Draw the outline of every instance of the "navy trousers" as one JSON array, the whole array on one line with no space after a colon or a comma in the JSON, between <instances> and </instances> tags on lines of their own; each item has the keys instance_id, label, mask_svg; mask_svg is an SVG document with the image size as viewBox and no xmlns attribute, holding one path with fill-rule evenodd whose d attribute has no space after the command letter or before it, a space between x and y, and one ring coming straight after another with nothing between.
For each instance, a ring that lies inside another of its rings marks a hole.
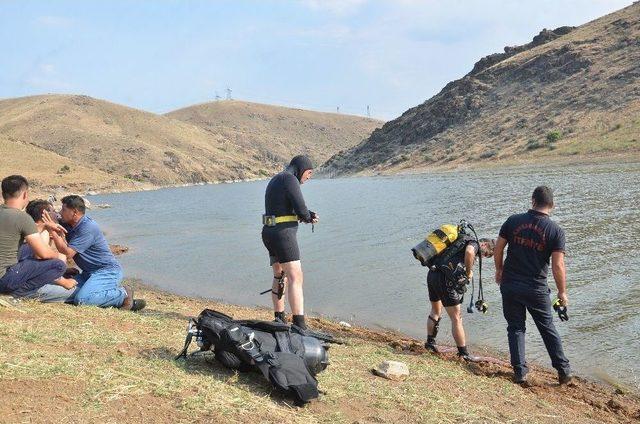
<instances>
[{"instance_id":1,"label":"navy trousers","mask_svg":"<svg viewBox=\"0 0 640 424\"><path fill-rule=\"evenodd\" d=\"M523 376L527 374L528 370L525 355L526 310L530 314L542 338L554 368L561 374L570 374L569 362L563 351L561 339L554 325L552 305L549 294L551 290L546 286L538 286L527 283L515 281L503 281L500 287L502 298L503 314L508 323L507 328L511 364L516 374Z\"/></svg>"},{"instance_id":2,"label":"navy trousers","mask_svg":"<svg viewBox=\"0 0 640 424\"><path fill-rule=\"evenodd\" d=\"M26 295L63 276L66 269L66 264L62 261L58 259L41 260L31 259L26 259L8 268L5 275L0 280L0 292L8 293L18 297Z\"/></svg>"}]
</instances>

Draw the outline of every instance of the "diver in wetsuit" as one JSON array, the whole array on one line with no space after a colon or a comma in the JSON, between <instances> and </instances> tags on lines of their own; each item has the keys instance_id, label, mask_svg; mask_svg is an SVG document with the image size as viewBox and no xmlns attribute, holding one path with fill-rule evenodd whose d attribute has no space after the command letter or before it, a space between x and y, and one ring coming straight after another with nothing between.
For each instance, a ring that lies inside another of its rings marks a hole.
<instances>
[{"instance_id":1,"label":"diver in wetsuit","mask_svg":"<svg viewBox=\"0 0 640 424\"><path fill-rule=\"evenodd\" d=\"M267 186L265 194L265 214L263 218L262 240L269 253L270 263L273 270L272 298L275 319L285 322L285 303L283 295L287 291L287 296L293 316L293 324L306 329L304 316L303 293L303 276L297 239L298 222L310 223L314 224L318 222L318 215L308 210L305 203L299 186L311 178L313 170L313 166L309 158L303 155L293 157L286 169L272 178Z\"/></svg>"}]
</instances>

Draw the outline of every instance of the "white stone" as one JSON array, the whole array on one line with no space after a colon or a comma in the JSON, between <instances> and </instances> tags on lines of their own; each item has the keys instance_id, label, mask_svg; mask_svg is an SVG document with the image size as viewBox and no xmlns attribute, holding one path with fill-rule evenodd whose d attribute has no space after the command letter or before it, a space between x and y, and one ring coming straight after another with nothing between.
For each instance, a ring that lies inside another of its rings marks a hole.
<instances>
[{"instance_id":1,"label":"white stone","mask_svg":"<svg viewBox=\"0 0 640 424\"><path fill-rule=\"evenodd\" d=\"M374 374L392 380L402 380L409 376L409 370L407 364L397 361L383 361L377 368L373 370Z\"/></svg>"}]
</instances>

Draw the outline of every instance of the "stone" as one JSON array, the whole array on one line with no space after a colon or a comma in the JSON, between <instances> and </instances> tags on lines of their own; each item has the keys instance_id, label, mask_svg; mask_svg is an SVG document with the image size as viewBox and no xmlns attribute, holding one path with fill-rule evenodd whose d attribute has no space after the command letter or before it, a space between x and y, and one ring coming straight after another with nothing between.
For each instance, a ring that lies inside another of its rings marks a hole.
<instances>
[{"instance_id":1,"label":"stone","mask_svg":"<svg viewBox=\"0 0 640 424\"><path fill-rule=\"evenodd\" d=\"M400 381L405 379L410 373L407 364L397 361L387 361L389 360L383 362L376 368L372 370L375 375L392 380L396 381Z\"/></svg>"},{"instance_id":2,"label":"stone","mask_svg":"<svg viewBox=\"0 0 640 424\"><path fill-rule=\"evenodd\" d=\"M351 324L345 321L341 321L338 323L341 327L346 328L351 328L352 326Z\"/></svg>"}]
</instances>

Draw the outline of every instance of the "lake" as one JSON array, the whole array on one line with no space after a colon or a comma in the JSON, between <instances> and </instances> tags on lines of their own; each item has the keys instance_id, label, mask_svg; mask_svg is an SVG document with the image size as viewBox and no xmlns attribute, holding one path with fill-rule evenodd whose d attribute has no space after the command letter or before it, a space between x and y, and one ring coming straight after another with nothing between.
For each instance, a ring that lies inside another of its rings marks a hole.
<instances>
[{"instance_id":1,"label":"lake","mask_svg":"<svg viewBox=\"0 0 640 424\"><path fill-rule=\"evenodd\" d=\"M640 260L636 243L640 230L640 164L602 164L481 170L387 177L373 177L311 180L302 187L309 208L320 213L321 220L313 234L309 225L300 225L298 236L305 275L305 311L369 325L395 329L425 340L425 322L429 311L426 287L426 271L409 252L428 232L444 223L457 223L463 218L474 224L479 236L495 238L501 225L509 215L528 210L533 188L543 183L555 189L556 208L551 216L566 230L570 322L555 321L571 364L578 373L596 376L605 373L639 389L640 369L637 359L640 346L640 314L637 309L640 292ZM131 251L120 258L125 268L125 275L183 295L194 295L240 304L270 306L270 297L258 295L272 284L268 258L260 237L265 181L187 187L144 192L91 196L91 203L109 203L113 208L89 212L106 231L109 241L131 247ZM483 274L488 313L463 314L470 347L481 345L507 353L506 323L502 315L499 289L494 281L493 259L484 261ZM528 360L551 366L542 342L529 316L528 321L527 350ZM444 318L438 342L452 344L448 318ZM552 296L556 287L551 277Z\"/></svg>"}]
</instances>

